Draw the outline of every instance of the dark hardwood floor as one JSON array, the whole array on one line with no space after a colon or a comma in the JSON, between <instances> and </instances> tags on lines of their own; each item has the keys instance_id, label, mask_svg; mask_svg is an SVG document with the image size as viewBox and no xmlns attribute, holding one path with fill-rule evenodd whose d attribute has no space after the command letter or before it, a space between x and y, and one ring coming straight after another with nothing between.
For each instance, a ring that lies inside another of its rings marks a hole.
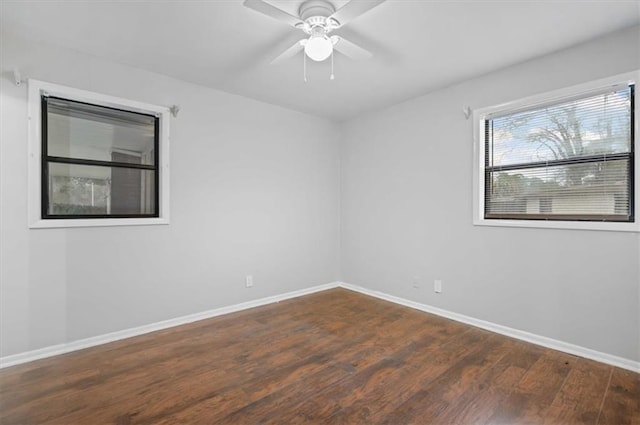
<instances>
[{"instance_id":1,"label":"dark hardwood floor","mask_svg":"<svg viewBox=\"0 0 640 425\"><path fill-rule=\"evenodd\" d=\"M632 372L544 348L349 291L336 289L178 327L5 369L0 371L0 424L323 424L611 424L640 424L640 375Z\"/></svg>"}]
</instances>

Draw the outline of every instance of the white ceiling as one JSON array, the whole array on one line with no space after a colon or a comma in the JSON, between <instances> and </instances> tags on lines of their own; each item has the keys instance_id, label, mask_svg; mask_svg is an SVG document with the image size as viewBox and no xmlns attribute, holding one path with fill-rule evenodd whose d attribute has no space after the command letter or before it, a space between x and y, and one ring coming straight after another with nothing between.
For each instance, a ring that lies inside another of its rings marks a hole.
<instances>
[{"instance_id":1,"label":"white ceiling","mask_svg":"<svg viewBox=\"0 0 640 425\"><path fill-rule=\"evenodd\" d=\"M241 0L179 1L4 1L0 2L0 28L6 32L67 47L118 62L168 75L184 80L332 119L343 120L363 112L392 104L462 80L564 48L640 22L640 1L460 1L388 0L335 32L371 50L375 57L365 61L353 61L339 54L335 56L335 81L329 81L330 61L321 63L307 62L308 83L302 81L302 54L277 65L269 65L270 60L301 37L302 32L244 7ZM301 0L273 0L269 2L295 14ZM345 4L346 0L333 0L336 7Z\"/></svg>"}]
</instances>

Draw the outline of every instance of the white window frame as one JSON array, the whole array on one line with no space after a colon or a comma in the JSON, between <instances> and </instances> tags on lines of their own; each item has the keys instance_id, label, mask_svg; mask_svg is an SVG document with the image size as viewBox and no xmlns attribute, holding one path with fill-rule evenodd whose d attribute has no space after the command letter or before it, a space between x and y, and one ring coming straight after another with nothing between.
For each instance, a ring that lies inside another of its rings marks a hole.
<instances>
[{"instance_id":1,"label":"white window frame","mask_svg":"<svg viewBox=\"0 0 640 425\"><path fill-rule=\"evenodd\" d=\"M638 133L640 132L640 105L636 101L633 119L635 132L633 141L634 147L634 216L635 222L610 222L533 220L485 219L485 175L484 171L485 149L485 134L484 121L498 114L512 113L517 111L560 101L573 97L585 96L609 87L615 87L624 84L636 84L636 99L640 88L637 84L640 80L640 70L597 80L493 106L475 109L473 113L474 162L473 179L473 224L483 226L565 229L598 230L605 231L640 232L640 145Z\"/></svg>"},{"instance_id":2,"label":"white window frame","mask_svg":"<svg viewBox=\"0 0 640 425\"><path fill-rule=\"evenodd\" d=\"M28 86L28 218L29 228L35 229L42 228L60 228L139 225L160 225L169 224L169 133L170 111L167 107L148 104L33 79L28 79ZM42 135L41 98L42 94L108 107L155 115L159 118L159 160L158 169L160 173L159 180L159 216L151 218L146 217L136 218L113 218L41 219L41 171Z\"/></svg>"}]
</instances>

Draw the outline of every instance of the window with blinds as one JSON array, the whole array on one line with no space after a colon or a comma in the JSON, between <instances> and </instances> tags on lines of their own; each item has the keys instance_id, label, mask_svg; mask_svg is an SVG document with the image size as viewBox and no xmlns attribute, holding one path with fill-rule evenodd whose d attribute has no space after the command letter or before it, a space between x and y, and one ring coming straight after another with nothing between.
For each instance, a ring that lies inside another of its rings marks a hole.
<instances>
[{"instance_id":1,"label":"window with blinds","mask_svg":"<svg viewBox=\"0 0 640 425\"><path fill-rule=\"evenodd\" d=\"M159 118L151 114L141 113L50 96L41 95L42 124L41 173L42 182L41 219L82 219L159 217Z\"/></svg>"},{"instance_id":2,"label":"window with blinds","mask_svg":"<svg viewBox=\"0 0 640 425\"><path fill-rule=\"evenodd\" d=\"M484 118L484 219L504 219L634 222L633 176L634 170L634 130L633 125L634 85L625 85L606 90L530 108L490 115Z\"/></svg>"}]
</instances>

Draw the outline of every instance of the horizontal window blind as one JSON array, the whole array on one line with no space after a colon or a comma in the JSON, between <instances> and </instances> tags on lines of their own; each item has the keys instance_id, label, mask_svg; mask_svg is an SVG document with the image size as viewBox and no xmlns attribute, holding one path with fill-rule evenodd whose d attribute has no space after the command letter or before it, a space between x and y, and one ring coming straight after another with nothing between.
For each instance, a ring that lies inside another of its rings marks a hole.
<instances>
[{"instance_id":1,"label":"horizontal window blind","mask_svg":"<svg viewBox=\"0 0 640 425\"><path fill-rule=\"evenodd\" d=\"M41 100L42 122L41 173L41 219L146 218L159 217L159 118L154 115L42 95Z\"/></svg>"},{"instance_id":2,"label":"horizontal window blind","mask_svg":"<svg viewBox=\"0 0 640 425\"><path fill-rule=\"evenodd\" d=\"M630 85L608 91L503 115L485 120L485 219L585 220L592 221L633 221L633 175L634 171L633 120L634 87Z\"/></svg>"}]
</instances>

